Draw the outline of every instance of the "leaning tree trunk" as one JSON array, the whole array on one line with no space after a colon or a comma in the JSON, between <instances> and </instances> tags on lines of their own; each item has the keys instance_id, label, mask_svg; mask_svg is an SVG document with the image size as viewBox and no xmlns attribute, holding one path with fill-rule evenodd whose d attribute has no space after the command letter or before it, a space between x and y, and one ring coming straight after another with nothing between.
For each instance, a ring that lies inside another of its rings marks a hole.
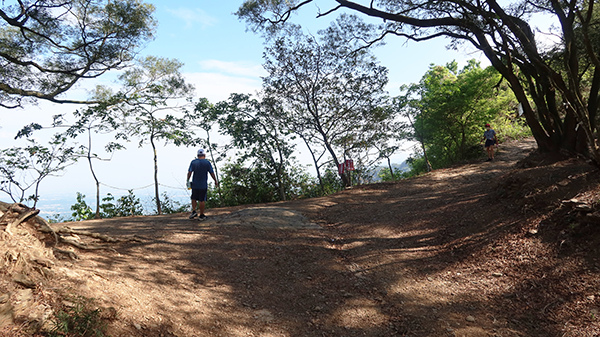
<instances>
[{"instance_id":1,"label":"leaning tree trunk","mask_svg":"<svg viewBox=\"0 0 600 337\"><path fill-rule=\"evenodd\" d=\"M300 136L305 143L310 153L314 163L317 176L321 189L323 195L325 195L325 189L324 184L321 173L320 172L320 168L318 164L318 160L315 156L314 152L306 138L301 135Z\"/></svg>"},{"instance_id":2,"label":"leaning tree trunk","mask_svg":"<svg viewBox=\"0 0 600 337\"><path fill-rule=\"evenodd\" d=\"M342 182L345 187L349 187L351 186L351 182L349 178L349 177L339 170L340 164L340 163L331 145L327 140L326 136L322 131L321 133L323 136L325 146L332 158L336 167L337 169L338 167L338 172Z\"/></svg>"},{"instance_id":3,"label":"leaning tree trunk","mask_svg":"<svg viewBox=\"0 0 600 337\"><path fill-rule=\"evenodd\" d=\"M95 219L99 219L100 217L100 183L97 177L93 168L91 157L91 133L89 127L88 129L88 150L87 157L90 170L95 181L96 187L96 204Z\"/></svg>"},{"instance_id":4,"label":"leaning tree trunk","mask_svg":"<svg viewBox=\"0 0 600 337\"><path fill-rule=\"evenodd\" d=\"M396 180L395 176L391 162L391 160L389 156L388 155L387 160L388 165L390 172L391 177L394 181Z\"/></svg>"},{"instance_id":5,"label":"leaning tree trunk","mask_svg":"<svg viewBox=\"0 0 600 337\"><path fill-rule=\"evenodd\" d=\"M588 156L600 165L600 156L594 135L595 127L589 116L595 116L597 111L589 111L589 107L596 108L593 104L587 107L583 104L584 98L579 81L579 57L574 34L574 22L565 15L559 17L562 30L564 34L564 50L561 56L566 74L563 76L548 65L539 52L528 24L503 12L499 5L494 2L494 10L498 13L508 29L514 34L520 47L521 55L513 55L515 50L508 45L503 46L502 54L496 52L489 43L484 32L479 30L474 31L478 44L477 48L483 51L492 64L508 81L518 101L522 104L524 115L541 151L555 152L564 149ZM526 91L534 101L536 110L531 106ZM595 97L594 91L599 87L592 86L591 98ZM561 9L556 7L556 13L562 13ZM594 76L600 76L600 72L595 71ZM589 56L595 57L594 53L588 52ZM593 78L592 85L598 79ZM559 2L551 2L555 5ZM594 65L600 66L600 62Z\"/></svg>"}]
</instances>

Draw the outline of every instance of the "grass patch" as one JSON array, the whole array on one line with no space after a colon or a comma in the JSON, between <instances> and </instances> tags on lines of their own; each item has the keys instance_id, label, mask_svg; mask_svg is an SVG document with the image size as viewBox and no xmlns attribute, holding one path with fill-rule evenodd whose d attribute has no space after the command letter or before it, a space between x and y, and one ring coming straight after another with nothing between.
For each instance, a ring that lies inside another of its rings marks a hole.
<instances>
[{"instance_id":1,"label":"grass patch","mask_svg":"<svg viewBox=\"0 0 600 337\"><path fill-rule=\"evenodd\" d=\"M102 317L100 308L93 308L93 300L79 296L73 298L59 310L55 312L52 322L53 327L47 335L49 337L106 337L107 324Z\"/></svg>"}]
</instances>

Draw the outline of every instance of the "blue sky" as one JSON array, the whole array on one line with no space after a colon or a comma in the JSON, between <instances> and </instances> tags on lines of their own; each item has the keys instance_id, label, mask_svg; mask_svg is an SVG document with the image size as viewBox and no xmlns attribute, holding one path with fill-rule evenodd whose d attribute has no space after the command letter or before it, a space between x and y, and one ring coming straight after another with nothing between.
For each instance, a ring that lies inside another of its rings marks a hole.
<instances>
[{"instance_id":1,"label":"blue sky","mask_svg":"<svg viewBox=\"0 0 600 337\"><path fill-rule=\"evenodd\" d=\"M184 70L197 87L198 95L207 97L211 100L227 98L229 93L249 88L253 89L260 86L260 76L266 75L262 69L263 38L246 29L245 23L238 20L234 13L242 1L162 1L150 0L156 7L156 15L159 25L155 40L142 53L178 59L185 63ZM487 62L479 52L474 53L450 51L445 48L446 41L442 39L418 43L398 38L390 38L386 46L375 49L375 53L382 64L390 69L390 94L395 95L399 93L398 88L400 84L417 82L431 63L444 64L456 59L459 63L472 57ZM316 19L317 8L309 4L299 15L292 16L293 21L301 24L313 33L327 26L337 16L333 15Z\"/></svg>"},{"instance_id":2,"label":"blue sky","mask_svg":"<svg viewBox=\"0 0 600 337\"><path fill-rule=\"evenodd\" d=\"M189 82L195 84L197 97L206 97L212 102L226 99L230 93L253 93L260 88L261 82L260 76L265 76L262 66L263 41L260 36L246 30L246 26L233 15L242 1L187 0L183 1L147 0L156 6L155 18L159 22L155 40L148 44L141 54L177 59L185 64L182 70ZM479 53L449 51L445 47L446 41L438 40L416 43L393 37L386 46L377 48L375 54L383 65L389 68L390 81L387 89L392 96L399 94L398 87L402 84L417 82L431 64L444 64L456 59L461 66L468 59L474 58L486 62ZM135 144L128 144L128 150L117 152L110 162L96 162L97 173L103 183L120 189L102 187L102 196L109 192L122 196L126 189L135 188L135 195L151 195L152 188L136 189L152 184L152 154L149 147L138 149ZM48 124L54 114L74 111L77 107L70 105L57 105L41 101L38 106L28 107L22 111L0 110L0 143L2 148L19 145L12 139L19 128L34 121ZM52 208L51 203L44 203L44 197L71 196L74 203L76 192L84 192L90 201L96 189L86 162L81 161L67 170L62 177L51 177L42 182L41 191L42 200L40 208ZM190 160L194 158L196 149L169 147L159 149L159 182L172 187L168 192L185 195L185 174ZM313 33L335 19L335 15L317 19L313 18L318 10L314 7L307 7L300 15L293 17L296 23L306 24ZM82 83L71 95L85 95L86 89L95 83ZM310 164L304 154L305 150L300 147L298 157L301 163ZM395 158L398 163L404 160L410 151L409 145L406 151ZM101 83L108 84L115 78L110 74L101 79ZM8 200L2 194L0 200Z\"/></svg>"}]
</instances>

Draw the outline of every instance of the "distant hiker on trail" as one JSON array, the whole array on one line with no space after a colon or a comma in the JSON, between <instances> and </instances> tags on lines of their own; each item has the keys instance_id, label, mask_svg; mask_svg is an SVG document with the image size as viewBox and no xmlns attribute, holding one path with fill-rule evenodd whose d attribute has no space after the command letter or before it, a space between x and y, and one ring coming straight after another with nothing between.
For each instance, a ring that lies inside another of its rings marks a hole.
<instances>
[{"instance_id":1,"label":"distant hiker on trail","mask_svg":"<svg viewBox=\"0 0 600 337\"><path fill-rule=\"evenodd\" d=\"M206 215L204 213L208 187L208 174L209 172L214 181L217 188L219 186L211 164L205 157L205 149L199 149L197 153L197 159L194 159L190 164L187 175L187 187L192 189L191 199L192 211L189 217L191 219L198 217L197 208L200 214L198 219L202 220L206 219ZM189 180L193 172L193 178L191 183Z\"/></svg>"},{"instance_id":2,"label":"distant hiker on trail","mask_svg":"<svg viewBox=\"0 0 600 337\"><path fill-rule=\"evenodd\" d=\"M498 143L495 130L491 128L490 124L485 124L486 131L484 131L483 138L481 141L482 143L485 139L485 147L488 157L489 158L485 161L493 161L494 159L494 146L498 144Z\"/></svg>"}]
</instances>

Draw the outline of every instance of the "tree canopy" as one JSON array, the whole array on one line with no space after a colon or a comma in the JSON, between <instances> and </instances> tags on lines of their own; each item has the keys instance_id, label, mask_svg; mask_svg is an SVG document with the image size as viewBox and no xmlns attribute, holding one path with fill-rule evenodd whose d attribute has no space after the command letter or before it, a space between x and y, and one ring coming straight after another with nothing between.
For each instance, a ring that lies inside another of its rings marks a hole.
<instances>
[{"instance_id":1,"label":"tree canopy","mask_svg":"<svg viewBox=\"0 0 600 337\"><path fill-rule=\"evenodd\" d=\"M486 123L494 123L503 116L510 116L512 111L516 110L518 103L503 81L500 75L492 66L484 69L474 60L470 60L465 67L459 70L457 62L451 62L443 66L432 65L419 82L402 87L405 93L395 99L395 107L411 124L412 132L407 134L408 138L420 142L426 166L428 161L434 168L440 168L478 155L481 149L474 144L479 143Z\"/></svg>"},{"instance_id":2,"label":"tree canopy","mask_svg":"<svg viewBox=\"0 0 600 337\"><path fill-rule=\"evenodd\" d=\"M22 147L14 147L0 150L0 191L8 195L14 202L33 201L33 207L35 207L39 199L39 188L42 181L48 176L59 175L69 166L75 163L80 156L80 150L67 142L68 138L64 135L59 134L55 134L50 141L48 147L40 144L32 139L27 139L28 146ZM32 188L33 192L26 192ZM33 193L27 197L26 193Z\"/></svg>"},{"instance_id":3,"label":"tree canopy","mask_svg":"<svg viewBox=\"0 0 600 337\"><path fill-rule=\"evenodd\" d=\"M509 83L518 100L522 104L524 114L540 149L552 151L563 149L585 154L600 164L600 154L595 133L597 129L597 112L600 101L600 46L597 34L600 14L594 1L524 0L499 2L495 0L405 1L378 0L365 5L355 1L335 0L336 5L328 9L322 0L297 0L283 1L261 0L246 0L236 14L247 21L251 28L271 33L276 31L278 25L289 20L291 13L309 4L318 5L327 10L317 13L318 18L340 10L348 10L383 20L376 31L365 35L361 25L348 28L355 33L352 38L365 41L365 46L372 45L390 35L400 36L411 40L420 41L441 37L448 38L452 47L459 48L461 44L469 44L482 51L492 64ZM557 25L561 42L548 51L537 39L530 22L534 16L542 16Z\"/></svg>"},{"instance_id":4,"label":"tree canopy","mask_svg":"<svg viewBox=\"0 0 600 337\"><path fill-rule=\"evenodd\" d=\"M228 100L217 103L215 106L209 107L201 103L196 106L196 113L205 116L207 122L217 121L223 134L230 136L232 145L241 150L239 160L243 162L248 160L252 161L254 167L262 167L267 174L263 174L265 184L272 182L278 192L279 200L286 200L288 194L287 179L289 168L294 159L293 155L294 145L290 143L289 130L282 122L282 111L273 100L263 97L253 98L249 95L239 94L232 94Z\"/></svg>"},{"instance_id":5,"label":"tree canopy","mask_svg":"<svg viewBox=\"0 0 600 337\"><path fill-rule=\"evenodd\" d=\"M119 69L133 59L139 48L152 38L156 24L152 16L155 7L137 0L63 1L52 0L48 1L19 0L2 2L0 9L0 107L13 108L20 106L24 98L43 99L60 103L79 101L60 97L82 79L96 78L112 69Z\"/></svg>"},{"instance_id":6,"label":"tree canopy","mask_svg":"<svg viewBox=\"0 0 600 337\"><path fill-rule=\"evenodd\" d=\"M153 151L154 169L155 200L158 214L161 214L161 208L158 178L158 163L156 143L160 141L177 145L193 145L197 141L194 130L188 129L188 116L185 112L185 104L190 102L194 87L186 82L180 71L183 64L176 60L150 56L138 61L137 66L127 70L119 77L123 85L121 91L111 96L108 100L118 102L108 108L119 112L121 116L121 125L118 131L121 137L128 139L133 138L138 138L140 147L146 142L150 143ZM177 105L177 101L185 101L183 106ZM168 113L179 110L180 114Z\"/></svg>"},{"instance_id":7,"label":"tree canopy","mask_svg":"<svg viewBox=\"0 0 600 337\"><path fill-rule=\"evenodd\" d=\"M348 45L340 43L344 21L340 20L326 31L322 32L320 38L304 34L297 30L292 30L288 35L277 38L266 48L264 68L270 73L263 80L263 85L266 95L273 97L279 101L284 111L282 123L304 140L313 155L318 176L319 163L314 148L321 148L328 154L336 168L352 150L362 151L369 140L371 126L382 122L387 116L378 108L386 103L387 68L379 65L377 61L367 50L355 51ZM340 175L345 185L350 186L347 177Z\"/></svg>"}]
</instances>

